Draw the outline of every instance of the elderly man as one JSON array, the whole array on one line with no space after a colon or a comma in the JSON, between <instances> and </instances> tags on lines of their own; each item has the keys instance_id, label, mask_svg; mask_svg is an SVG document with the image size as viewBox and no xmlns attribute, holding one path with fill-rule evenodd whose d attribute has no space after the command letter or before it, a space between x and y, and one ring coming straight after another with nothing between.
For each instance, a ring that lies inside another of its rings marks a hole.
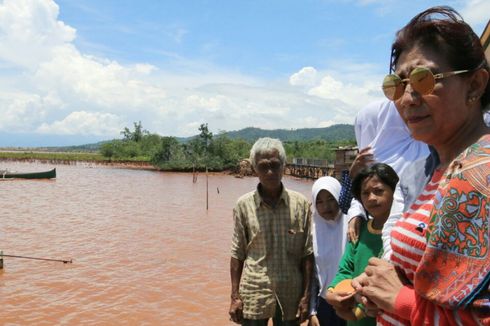
<instances>
[{"instance_id":1,"label":"elderly man","mask_svg":"<svg viewBox=\"0 0 490 326\"><path fill-rule=\"evenodd\" d=\"M255 191L243 195L238 201L234 209L234 231L231 249L230 269L232 290L231 291L230 320L243 325L267 325L269 318L273 318L274 325L298 325L308 317L308 308L310 293L310 284L313 262L313 250L310 230L311 214L309 203L303 195L285 188L281 182L286 160L285 152L282 144L278 139L261 138L252 146L250 160L260 182Z\"/></svg>"}]
</instances>

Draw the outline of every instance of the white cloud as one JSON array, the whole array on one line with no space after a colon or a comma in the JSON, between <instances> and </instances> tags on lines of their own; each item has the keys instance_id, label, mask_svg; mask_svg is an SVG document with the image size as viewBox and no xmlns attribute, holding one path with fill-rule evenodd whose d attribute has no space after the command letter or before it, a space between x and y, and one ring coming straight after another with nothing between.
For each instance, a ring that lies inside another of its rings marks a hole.
<instances>
[{"instance_id":1,"label":"white cloud","mask_svg":"<svg viewBox=\"0 0 490 326\"><path fill-rule=\"evenodd\" d=\"M76 31L57 19L59 12L59 8L57 4L52 1L24 0L5 0L0 5L0 45L0 60L7 62L11 64L33 69L38 63L48 59L51 55L51 51L59 46L67 44L75 39Z\"/></svg>"},{"instance_id":2,"label":"white cloud","mask_svg":"<svg viewBox=\"0 0 490 326\"><path fill-rule=\"evenodd\" d=\"M69 135L87 135L110 136L114 136L118 135L123 125L119 118L115 115L107 113L77 111L71 113L66 117L60 121L56 121L50 124L46 123L42 123L37 130L37 132L46 134Z\"/></svg>"},{"instance_id":3,"label":"white cloud","mask_svg":"<svg viewBox=\"0 0 490 326\"><path fill-rule=\"evenodd\" d=\"M209 96L202 96L195 94L193 94L184 99L186 106L198 112L204 110L211 112L216 112L220 110L226 109L226 108L233 104L229 99L229 98L223 95Z\"/></svg>"},{"instance_id":4,"label":"white cloud","mask_svg":"<svg viewBox=\"0 0 490 326\"><path fill-rule=\"evenodd\" d=\"M59 8L53 1L25 0L7 0L0 4L0 63L5 67L11 67L11 76L2 76L0 87L5 90L0 99L3 104L0 108L2 119L0 123L0 131L37 130L41 132L72 133L78 131L82 134L113 134L112 123L109 127L96 123L90 128L80 128L81 124L75 119L79 114L71 115L82 106L101 113L93 118L103 118L106 123L109 116L113 123L116 116L132 116L127 112L134 112L133 117L129 118L128 125L137 120L136 113L142 110L157 108L166 95L164 88L145 80L150 78L158 69L154 65L139 63L129 66L124 66L115 61L82 54L73 44L76 34L74 29L57 20ZM69 127L68 123L74 123L73 129ZM63 116L67 117L60 121Z\"/></svg>"},{"instance_id":5,"label":"white cloud","mask_svg":"<svg viewBox=\"0 0 490 326\"><path fill-rule=\"evenodd\" d=\"M309 94L314 95L325 98L334 99L340 96L340 92L344 87L343 83L334 79L331 76L327 75L321 79L321 84L309 90Z\"/></svg>"},{"instance_id":6,"label":"white cloud","mask_svg":"<svg viewBox=\"0 0 490 326\"><path fill-rule=\"evenodd\" d=\"M312 88L308 92L308 94L327 99L335 99L343 102L353 107L357 107L359 109L374 100L378 98L377 93L378 86L377 83L372 83L364 82L358 85L350 83L346 83L335 79L329 75L327 75L322 79L320 84Z\"/></svg>"},{"instance_id":7,"label":"white cloud","mask_svg":"<svg viewBox=\"0 0 490 326\"><path fill-rule=\"evenodd\" d=\"M43 96L36 94L23 92L5 91L0 94L0 112L2 116L0 120L0 130L12 132L12 131L21 132L31 131L37 125L46 119L50 114L55 113L61 109L64 104L55 93L49 92Z\"/></svg>"},{"instance_id":8,"label":"white cloud","mask_svg":"<svg viewBox=\"0 0 490 326\"><path fill-rule=\"evenodd\" d=\"M8 129L13 130L24 129L26 125L33 123L42 114L29 114L29 111L35 111L35 108L40 106L40 98L35 95L30 96L29 94L16 94L15 98L6 100L2 98L0 102L2 105L2 117L0 125L4 130Z\"/></svg>"},{"instance_id":9,"label":"white cloud","mask_svg":"<svg viewBox=\"0 0 490 326\"><path fill-rule=\"evenodd\" d=\"M373 73L375 68L370 65L351 62L339 61L331 63L333 67L341 67L343 68L330 69L327 71L317 71L316 69L309 67L302 68L299 72L292 75L290 80L295 77L304 75L305 69L310 68L315 71L315 79L317 80L314 84L310 83L308 88L305 89L305 93L322 99L326 99L340 102L345 104L349 113L332 116L326 121L337 121L337 123L353 123L353 116L358 110L372 101L378 99L382 96L379 85L383 77Z\"/></svg>"},{"instance_id":10,"label":"white cloud","mask_svg":"<svg viewBox=\"0 0 490 326\"><path fill-rule=\"evenodd\" d=\"M137 110L144 104L154 106L165 97L165 90L146 83L141 75L149 74L154 68L149 65L137 65L133 68L125 67L114 61L105 60L80 54L73 46L67 46L54 49L51 60L41 63L33 78L42 92L53 88L58 90L74 101L81 101L102 107L111 111L119 112L126 109Z\"/></svg>"},{"instance_id":11,"label":"white cloud","mask_svg":"<svg viewBox=\"0 0 490 326\"><path fill-rule=\"evenodd\" d=\"M317 72L315 68L311 67L304 67L298 72L291 75L289 79L289 83L294 86L311 86L315 84L317 76Z\"/></svg>"},{"instance_id":12,"label":"white cloud","mask_svg":"<svg viewBox=\"0 0 490 326\"><path fill-rule=\"evenodd\" d=\"M0 4L0 65L12 67L9 74L0 77L0 131L27 130L45 134L118 136L124 126L132 126L133 121L141 121L145 129L165 135L178 136L195 135L200 124L207 122L214 133L220 130L235 130L250 126L272 129L285 128L323 127L337 123L351 123L358 109L380 95L378 82L382 78L372 74L373 67L349 62L333 63L333 67L346 67L322 71L310 66L302 68L287 79L271 83L238 72L223 70L208 63L178 58L178 69L171 71L143 62L126 65L111 59L92 56L81 52L73 43L77 31L58 20L59 8L52 0L6 0ZM187 31L176 29L176 41L181 40Z\"/></svg>"},{"instance_id":13,"label":"white cloud","mask_svg":"<svg viewBox=\"0 0 490 326\"><path fill-rule=\"evenodd\" d=\"M185 35L189 33L188 32L185 28L179 27L174 26L168 33L169 36L177 43L182 43L183 40Z\"/></svg>"},{"instance_id":14,"label":"white cloud","mask_svg":"<svg viewBox=\"0 0 490 326\"><path fill-rule=\"evenodd\" d=\"M352 3L357 6L365 7L380 16L390 16L388 15L399 17L407 13L410 15L406 18L409 19L418 13L433 6L444 5L450 6L457 10L462 16L466 22L468 22L477 33L481 32L480 28L483 29L488 21L490 9L490 2L487 0L450 0L444 1L444 4L431 2L426 0L396 1L397 0L341 0L346 3ZM408 20L400 22L399 28L409 21ZM337 1L328 0L333 3Z\"/></svg>"},{"instance_id":15,"label":"white cloud","mask_svg":"<svg viewBox=\"0 0 490 326\"><path fill-rule=\"evenodd\" d=\"M193 90L189 97L181 96L165 102L161 112L157 115L156 129L164 132L173 126L178 126L177 134L183 136L196 135L199 124L207 122L213 131L222 130L236 130L251 126L269 129L284 128L288 129L322 127L325 121L330 119L334 120L344 116L352 124L354 113L350 111L355 109L337 100L331 100L309 95L290 87L277 88L273 89L266 87L224 84L210 84L197 90ZM342 122L348 122L344 119L340 119L337 123Z\"/></svg>"},{"instance_id":16,"label":"white cloud","mask_svg":"<svg viewBox=\"0 0 490 326\"><path fill-rule=\"evenodd\" d=\"M153 65L142 63L144 64L136 64L134 67L134 71L141 74L146 75L150 74L153 72L158 70L158 68Z\"/></svg>"},{"instance_id":17,"label":"white cloud","mask_svg":"<svg viewBox=\"0 0 490 326\"><path fill-rule=\"evenodd\" d=\"M460 12L466 22L473 26L482 24L485 25L489 21L490 15L490 1L486 0L473 0L469 1L465 1L465 5Z\"/></svg>"}]
</instances>

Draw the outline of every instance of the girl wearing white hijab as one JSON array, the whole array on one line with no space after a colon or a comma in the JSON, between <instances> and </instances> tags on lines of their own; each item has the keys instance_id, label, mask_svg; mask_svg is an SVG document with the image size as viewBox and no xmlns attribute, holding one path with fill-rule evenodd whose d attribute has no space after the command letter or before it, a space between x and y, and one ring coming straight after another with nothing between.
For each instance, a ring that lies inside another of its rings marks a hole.
<instances>
[{"instance_id":1,"label":"girl wearing white hijab","mask_svg":"<svg viewBox=\"0 0 490 326\"><path fill-rule=\"evenodd\" d=\"M400 177L400 178L412 184L401 189L400 183L395 193L390 217L385 224L383 230L383 240L384 258L388 259L391 253L391 229L401 215L408 201L415 199L425 183L420 177L409 180L403 177L403 172L412 166L412 170L421 170L419 174L424 176L423 167L430 153L429 147L424 143L413 139L407 126L400 116L393 102L385 99L371 103L359 111L355 120L355 131L356 139L360 152L353 164L351 171L351 179L360 170L377 162L385 163L391 166ZM361 203L353 199L348 214L348 220L358 217L367 218ZM360 219L356 225L349 230L349 236L355 243L359 234Z\"/></svg>"},{"instance_id":2,"label":"girl wearing white hijab","mask_svg":"<svg viewBox=\"0 0 490 326\"><path fill-rule=\"evenodd\" d=\"M312 200L313 222L312 233L315 262L315 268L316 282L313 282L312 296L312 301L310 305L310 325L345 325L345 322L336 315L334 310L324 299L327 291L327 287L335 276L338 268L338 264L343 254L346 243L347 233L347 218L340 210L338 202L341 189L341 185L338 180L332 177L321 177L312 185Z\"/></svg>"}]
</instances>

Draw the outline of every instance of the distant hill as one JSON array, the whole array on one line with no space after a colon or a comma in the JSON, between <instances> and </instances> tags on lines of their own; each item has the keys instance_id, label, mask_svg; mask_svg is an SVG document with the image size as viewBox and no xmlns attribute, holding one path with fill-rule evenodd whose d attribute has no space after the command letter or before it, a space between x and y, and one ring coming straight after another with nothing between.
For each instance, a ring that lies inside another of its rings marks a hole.
<instances>
[{"instance_id":1,"label":"distant hill","mask_svg":"<svg viewBox=\"0 0 490 326\"><path fill-rule=\"evenodd\" d=\"M44 150L54 152L96 152L99 150L100 146L106 143L111 142L109 141L103 141L95 143L81 145L71 146L61 146L43 147L41 148L39 147L35 149L39 150Z\"/></svg>"},{"instance_id":2,"label":"distant hill","mask_svg":"<svg viewBox=\"0 0 490 326\"><path fill-rule=\"evenodd\" d=\"M301 141L318 139L335 142L338 141L355 141L354 129L353 125L343 124L339 124L323 128L307 128L290 130L282 129L266 130L258 128L249 127L238 131L225 132L224 134L233 139L240 138L252 142L261 137L266 137L277 138L283 141L294 141L296 140Z\"/></svg>"}]
</instances>

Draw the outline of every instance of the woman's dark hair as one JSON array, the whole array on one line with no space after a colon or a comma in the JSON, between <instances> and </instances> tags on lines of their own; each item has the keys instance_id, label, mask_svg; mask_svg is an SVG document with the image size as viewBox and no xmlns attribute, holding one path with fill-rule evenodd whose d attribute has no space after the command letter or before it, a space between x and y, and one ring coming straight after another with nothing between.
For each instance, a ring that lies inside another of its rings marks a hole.
<instances>
[{"instance_id":1,"label":"woman's dark hair","mask_svg":"<svg viewBox=\"0 0 490 326\"><path fill-rule=\"evenodd\" d=\"M397 32L395 41L392 45L390 68L390 72L394 71L399 58L402 52L409 50L416 45L423 47L430 48L445 56L448 64L455 70L473 70L479 68L483 68L490 71L481 42L479 38L472 29L462 18L459 13L450 7L446 6L438 6L427 9L415 16L407 25ZM490 83L488 83L485 91L481 98L482 110L490 101Z\"/></svg>"},{"instance_id":2,"label":"woman's dark hair","mask_svg":"<svg viewBox=\"0 0 490 326\"><path fill-rule=\"evenodd\" d=\"M377 176L380 180L391 188L394 193L395 187L399 180L398 174L394 171L392 167L384 163L377 163L369 167L362 169L355 177L352 182L352 192L355 198L361 203L361 198L362 184L365 179Z\"/></svg>"}]
</instances>

